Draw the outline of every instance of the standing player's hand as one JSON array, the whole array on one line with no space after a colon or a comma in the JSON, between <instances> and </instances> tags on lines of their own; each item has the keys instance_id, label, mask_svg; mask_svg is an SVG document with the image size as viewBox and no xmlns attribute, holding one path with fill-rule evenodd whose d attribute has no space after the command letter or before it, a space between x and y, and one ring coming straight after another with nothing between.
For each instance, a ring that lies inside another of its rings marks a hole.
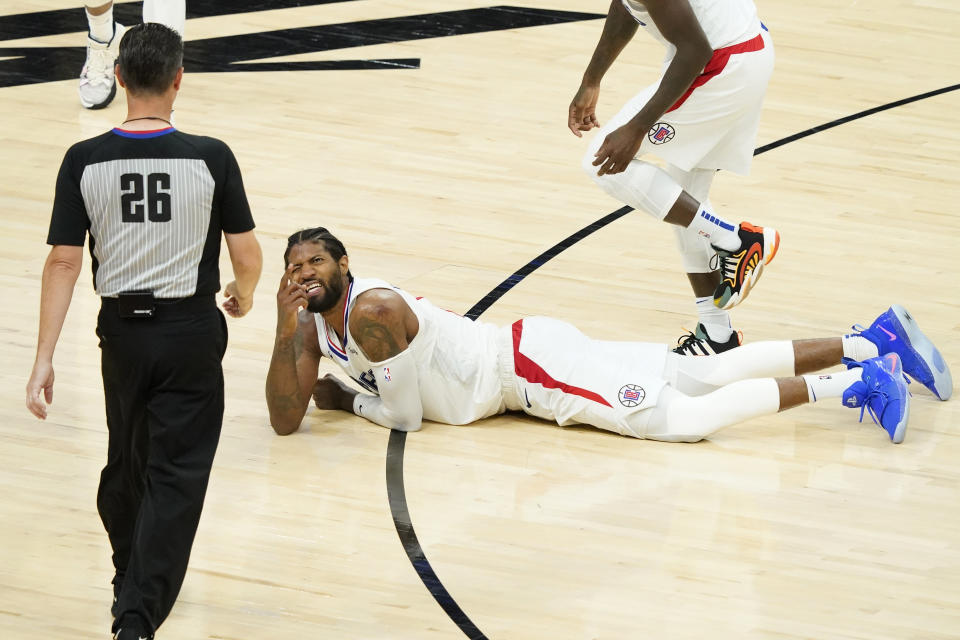
<instances>
[{"instance_id":1,"label":"standing player's hand","mask_svg":"<svg viewBox=\"0 0 960 640\"><path fill-rule=\"evenodd\" d=\"M279 337L291 337L296 333L298 326L298 315L300 308L305 308L308 300L305 290L301 285L293 281L291 277L294 266L289 264L281 279L277 297L278 316L277 333Z\"/></svg>"},{"instance_id":2,"label":"standing player's hand","mask_svg":"<svg viewBox=\"0 0 960 640\"><path fill-rule=\"evenodd\" d=\"M225 287L224 294L228 299L221 305L228 315L236 318L243 317L252 308L253 302L253 296L242 297L239 294L236 281L232 281Z\"/></svg>"},{"instance_id":3,"label":"standing player's hand","mask_svg":"<svg viewBox=\"0 0 960 640\"><path fill-rule=\"evenodd\" d=\"M599 95L599 86L593 85L582 85L570 104L568 116L568 128L578 137L582 137L582 131L587 131L600 126L595 111Z\"/></svg>"},{"instance_id":4,"label":"standing player's hand","mask_svg":"<svg viewBox=\"0 0 960 640\"><path fill-rule=\"evenodd\" d=\"M47 405L52 404L53 396L54 372L51 362L38 360L35 364L26 387L26 407L38 418L45 419L47 415ZM40 398L43 393L43 399Z\"/></svg>"},{"instance_id":5,"label":"standing player's hand","mask_svg":"<svg viewBox=\"0 0 960 640\"><path fill-rule=\"evenodd\" d=\"M624 171L639 151L644 136L649 128L641 128L631 123L626 124L611 132L605 139L595 155L596 159L591 163L595 166L599 166L598 175L615 174Z\"/></svg>"}]
</instances>

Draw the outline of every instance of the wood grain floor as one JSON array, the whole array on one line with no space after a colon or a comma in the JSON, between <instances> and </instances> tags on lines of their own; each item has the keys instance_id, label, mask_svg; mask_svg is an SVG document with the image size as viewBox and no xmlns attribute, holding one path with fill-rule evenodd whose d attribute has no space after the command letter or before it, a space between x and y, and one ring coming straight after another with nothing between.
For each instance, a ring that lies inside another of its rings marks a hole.
<instances>
[{"instance_id":1,"label":"wood grain floor","mask_svg":"<svg viewBox=\"0 0 960 640\"><path fill-rule=\"evenodd\" d=\"M280 439L269 428L261 391L273 341L274 293L286 234L305 226L326 225L345 242L355 275L381 277L452 310L465 311L530 259L620 206L597 189L578 167L586 143L565 130L566 110L603 23L595 20L301 54L283 60L420 58L420 69L186 74L176 112L179 129L221 137L232 146L242 167L267 265L252 314L230 325L225 426L191 565L178 603L158 638L463 638L420 581L393 529L384 476L388 431L353 416L310 411L300 433ZM915 383L910 426L905 443L893 447L881 430L836 403L824 403L735 426L696 446L635 441L587 428L563 428L521 416L500 416L466 428L431 424L406 439L404 474L409 511L426 556L452 597L488 639L716 638L960 639L960 404L939 402ZM85 266L55 358L56 396L49 420L39 423L23 407L23 390L34 355L41 272L55 175L66 146L122 121L123 99L96 113L79 108L74 80L0 88L0 331L4 340L0 417L0 638L108 638L110 548L95 510L96 485L107 447L94 327L98 304ZM880 112L797 140L757 157L750 178L719 174L711 198L724 216L777 226L784 237L780 254L734 321L747 340L838 335L898 302L910 309L956 370L960 369L959 91ZM777 61L757 141L759 146L855 113L957 83L960 10L952 0L758 1L776 43ZM482 316L500 324L531 313L563 317L597 338L672 341L693 323L692 304L669 228L633 213L577 243L517 285ZM360 1L188 20L187 40L489 6L474 0ZM601 94L600 122L657 75L662 52L640 34L610 73ZM81 45L82 33L0 41L0 47ZM525 7L605 13L605 3L529 0ZM0 7L0 14L72 7L63 0L32 0Z\"/></svg>"}]
</instances>

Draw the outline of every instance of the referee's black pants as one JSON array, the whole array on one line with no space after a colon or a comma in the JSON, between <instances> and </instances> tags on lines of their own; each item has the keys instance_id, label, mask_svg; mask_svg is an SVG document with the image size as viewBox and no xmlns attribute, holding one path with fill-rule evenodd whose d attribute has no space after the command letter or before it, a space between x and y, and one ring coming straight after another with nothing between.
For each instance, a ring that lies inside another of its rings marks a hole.
<instances>
[{"instance_id":1,"label":"referee's black pants","mask_svg":"<svg viewBox=\"0 0 960 640\"><path fill-rule=\"evenodd\" d=\"M212 295L159 304L154 318L120 319L115 300L104 298L98 320L107 423L109 436L107 463L101 474L97 500L98 510L111 542L115 572L114 630L131 625L151 634L169 615L183 582L222 425L224 390L221 362L227 343L226 323Z\"/></svg>"}]
</instances>

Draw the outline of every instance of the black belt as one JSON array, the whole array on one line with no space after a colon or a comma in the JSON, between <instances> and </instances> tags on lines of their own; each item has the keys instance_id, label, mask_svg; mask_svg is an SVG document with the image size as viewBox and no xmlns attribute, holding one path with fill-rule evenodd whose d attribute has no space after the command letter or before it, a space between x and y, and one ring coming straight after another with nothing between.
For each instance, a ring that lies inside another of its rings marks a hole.
<instances>
[{"instance_id":1,"label":"black belt","mask_svg":"<svg viewBox=\"0 0 960 640\"><path fill-rule=\"evenodd\" d=\"M183 298L154 298L153 314L143 316L146 320L155 317L167 317L184 316L211 309L216 309L216 298L214 294L200 295ZM120 300L116 297L101 297L101 310L120 315Z\"/></svg>"}]
</instances>

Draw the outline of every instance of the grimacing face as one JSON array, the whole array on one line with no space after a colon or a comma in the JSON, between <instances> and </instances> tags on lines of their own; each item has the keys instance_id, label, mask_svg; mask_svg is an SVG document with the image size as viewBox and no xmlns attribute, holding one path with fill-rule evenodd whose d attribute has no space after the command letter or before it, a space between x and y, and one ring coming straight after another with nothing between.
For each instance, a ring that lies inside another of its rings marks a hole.
<instances>
[{"instance_id":1,"label":"grimacing face","mask_svg":"<svg viewBox=\"0 0 960 640\"><path fill-rule=\"evenodd\" d=\"M304 287L308 299L307 310L314 313L322 313L331 309L337 304L344 292L347 269L347 257L345 256L339 261L333 259L322 242L305 242L293 246L288 257L288 265L292 265L291 278L294 282Z\"/></svg>"}]
</instances>

